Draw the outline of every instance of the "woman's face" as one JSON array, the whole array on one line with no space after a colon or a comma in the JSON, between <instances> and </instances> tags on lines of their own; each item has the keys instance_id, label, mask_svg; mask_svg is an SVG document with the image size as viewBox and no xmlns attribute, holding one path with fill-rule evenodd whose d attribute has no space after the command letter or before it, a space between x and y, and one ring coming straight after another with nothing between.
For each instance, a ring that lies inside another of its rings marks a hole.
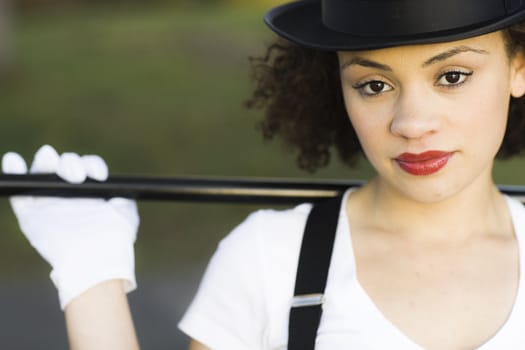
<instances>
[{"instance_id":1,"label":"woman's face","mask_svg":"<svg viewBox=\"0 0 525 350\"><path fill-rule=\"evenodd\" d=\"M347 112L367 157L377 171L381 182L409 197L424 202L439 201L456 193L474 183L491 183L491 172L493 160L500 146L505 132L510 96L520 97L525 91L524 60L521 53L510 59L507 53L502 33L498 32L465 40L436 44L407 46L368 51L339 53L342 86Z\"/></svg>"}]
</instances>

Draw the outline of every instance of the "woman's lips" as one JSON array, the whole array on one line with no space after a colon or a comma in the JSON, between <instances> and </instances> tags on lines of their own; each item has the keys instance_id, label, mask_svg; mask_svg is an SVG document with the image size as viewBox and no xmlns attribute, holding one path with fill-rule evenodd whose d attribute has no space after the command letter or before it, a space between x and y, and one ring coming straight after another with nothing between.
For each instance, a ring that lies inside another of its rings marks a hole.
<instances>
[{"instance_id":1,"label":"woman's lips","mask_svg":"<svg viewBox=\"0 0 525 350\"><path fill-rule=\"evenodd\" d=\"M396 157L395 160L400 167L402 169L408 173L413 175L420 176L430 175L435 173L442 169L446 165L453 154L453 152L436 151L432 150L418 154L404 153Z\"/></svg>"}]
</instances>

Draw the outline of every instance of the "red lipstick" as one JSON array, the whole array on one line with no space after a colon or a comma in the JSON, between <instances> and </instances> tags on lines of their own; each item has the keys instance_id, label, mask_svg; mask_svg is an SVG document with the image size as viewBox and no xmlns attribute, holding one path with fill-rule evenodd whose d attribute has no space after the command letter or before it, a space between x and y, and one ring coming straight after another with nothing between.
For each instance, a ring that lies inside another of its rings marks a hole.
<instances>
[{"instance_id":1,"label":"red lipstick","mask_svg":"<svg viewBox=\"0 0 525 350\"><path fill-rule=\"evenodd\" d=\"M432 150L418 154L404 153L396 157L395 160L401 169L412 175L421 176L430 175L435 173L442 169L446 165L453 154L452 152L436 151Z\"/></svg>"}]
</instances>

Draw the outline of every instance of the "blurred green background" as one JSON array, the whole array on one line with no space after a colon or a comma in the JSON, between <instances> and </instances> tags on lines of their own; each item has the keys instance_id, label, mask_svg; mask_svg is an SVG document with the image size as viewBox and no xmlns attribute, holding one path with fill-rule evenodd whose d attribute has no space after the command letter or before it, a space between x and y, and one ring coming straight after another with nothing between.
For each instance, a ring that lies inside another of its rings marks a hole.
<instances>
[{"instance_id":1,"label":"blurred green background","mask_svg":"<svg viewBox=\"0 0 525 350\"><path fill-rule=\"evenodd\" d=\"M247 56L263 54L265 46L273 37L263 24L264 6L234 4L131 5L49 6L37 11L25 11L14 17L12 55L12 62L0 86L0 114L3 120L0 150L18 150L29 162L40 145L48 142L60 152L96 153L106 158L112 174L175 176L339 177L364 177L370 169L349 170L337 164L312 175L296 169L294 155L277 142L265 144L255 125L260 113L244 109L243 102L251 93L250 68ZM142 202L141 207L142 219L141 234L137 246L139 271L161 268L177 259L201 260L209 255L207 247L213 239L224 234L253 207L231 205ZM30 273L45 269L20 234L5 200L1 215L5 233L0 254L2 275L19 277L21 272Z\"/></svg>"},{"instance_id":2,"label":"blurred green background","mask_svg":"<svg viewBox=\"0 0 525 350\"><path fill-rule=\"evenodd\" d=\"M61 152L96 153L106 158L112 174L171 176L238 176L367 179L373 172L364 161L355 169L348 169L334 160L329 168L310 175L295 167L295 156L278 143L264 143L255 126L260 114L243 108L242 103L250 94L251 85L248 55L261 55L273 36L262 22L264 12L280 0L252 2L230 1L81 1L25 0L0 10L0 109L1 123L0 152L16 150L29 160L40 145L48 142ZM139 290L129 295L144 349L181 348L185 338L175 330L177 320L191 298L206 263L221 238L251 211L258 208L252 205L140 202L142 223L136 246L137 271ZM47 279L49 268L30 246L20 232L6 200L0 203L0 308L1 348L17 349L60 348L65 346L65 336L54 288ZM495 175L498 183L523 184L523 159L497 164ZM24 343L28 331L39 345ZM27 320L34 317L38 309L40 320L28 324ZM59 338L57 344L46 338Z\"/></svg>"}]
</instances>

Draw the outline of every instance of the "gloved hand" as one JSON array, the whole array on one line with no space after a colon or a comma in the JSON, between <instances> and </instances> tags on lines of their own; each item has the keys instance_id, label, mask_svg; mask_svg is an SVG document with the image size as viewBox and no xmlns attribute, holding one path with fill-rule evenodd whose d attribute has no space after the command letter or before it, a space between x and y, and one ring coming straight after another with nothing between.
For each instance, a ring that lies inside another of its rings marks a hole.
<instances>
[{"instance_id":1,"label":"gloved hand","mask_svg":"<svg viewBox=\"0 0 525 350\"><path fill-rule=\"evenodd\" d=\"M52 267L50 276L58 291L60 303L62 310L74 298L88 289L103 281L113 279L123 279L126 292L136 289L134 269L134 252L133 248L139 224L139 217L135 201L122 198L115 198L108 200L98 199L47 197L14 196L9 199L21 229L31 244ZM107 180L108 170L103 158L92 155L82 157L74 153L66 153L59 155L50 145L45 145L37 151L29 173L55 173L66 181L73 183L81 183L88 177L101 181ZM2 163L3 172L9 174L27 174L27 167L25 161L18 153L8 152L3 156Z\"/></svg>"}]
</instances>

